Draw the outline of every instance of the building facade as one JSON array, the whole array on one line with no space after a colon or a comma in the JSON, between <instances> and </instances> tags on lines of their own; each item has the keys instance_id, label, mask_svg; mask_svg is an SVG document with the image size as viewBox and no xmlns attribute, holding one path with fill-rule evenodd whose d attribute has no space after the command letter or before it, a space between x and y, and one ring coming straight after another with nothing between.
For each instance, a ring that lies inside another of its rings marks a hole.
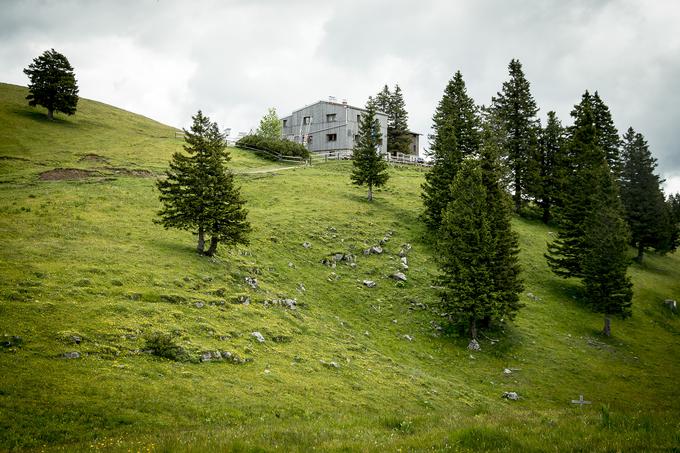
<instances>
[{"instance_id":1,"label":"building facade","mask_svg":"<svg viewBox=\"0 0 680 453\"><path fill-rule=\"evenodd\" d=\"M345 102L330 101L320 101L297 110L287 117L282 118L283 138L299 143L305 144L311 152L350 152L358 139L359 119L367 110L349 105ZM385 154L387 143L387 115L381 112L377 112L376 117L380 123L382 137L382 142L378 151Z\"/></svg>"}]
</instances>

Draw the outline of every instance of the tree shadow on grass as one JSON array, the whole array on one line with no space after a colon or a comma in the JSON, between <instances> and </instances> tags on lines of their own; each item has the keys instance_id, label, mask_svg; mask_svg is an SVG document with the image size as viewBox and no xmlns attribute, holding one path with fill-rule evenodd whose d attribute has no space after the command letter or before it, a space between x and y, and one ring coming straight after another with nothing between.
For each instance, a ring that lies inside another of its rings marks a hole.
<instances>
[{"instance_id":1,"label":"tree shadow on grass","mask_svg":"<svg viewBox=\"0 0 680 453\"><path fill-rule=\"evenodd\" d=\"M15 109L11 112L17 115L34 121L46 124L57 124L74 128L78 127L78 124L61 117L55 115L53 120L48 120L46 111L39 109Z\"/></svg>"}]
</instances>

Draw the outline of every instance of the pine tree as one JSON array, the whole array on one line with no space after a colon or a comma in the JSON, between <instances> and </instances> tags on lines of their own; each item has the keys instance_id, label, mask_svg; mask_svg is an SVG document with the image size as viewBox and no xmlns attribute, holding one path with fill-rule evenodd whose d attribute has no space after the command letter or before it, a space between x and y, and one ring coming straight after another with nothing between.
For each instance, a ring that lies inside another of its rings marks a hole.
<instances>
[{"instance_id":1,"label":"pine tree","mask_svg":"<svg viewBox=\"0 0 680 453\"><path fill-rule=\"evenodd\" d=\"M384 85L383 89L372 99L375 105L376 111L379 112L385 113L389 118L391 115L392 99L392 95L389 89L388 85Z\"/></svg>"},{"instance_id":2,"label":"pine tree","mask_svg":"<svg viewBox=\"0 0 680 453\"><path fill-rule=\"evenodd\" d=\"M476 339L480 323L486 324L511 319L521 306L518 294L523 290L519 275L517 236L510 230L510 200L500 186L492 154L487 154L480 159L468 158L463 161L451 187L456 194L444 211L438 246L441 275L437 283L444 288L441 293L442 305L452 322L465 324L471 339Z\"/></svg>"},{"instance_id":3,"label":"pine tree","mask_svg":"<svg viewBox=\"0 0 680 453\"><path fill-rule=\"evenodd\" d=\"M549 265L556 274L563 277L583 277L581 262L584 249L584 221L595 208L596 195L602 176L600 170L601 166L606 163L606 156L598 141L598 133L595 122L590 95L586 92L580 104L575 107L572 113L574 124L570 129L570 137L566 144L566 163L561 169L562 173L561 190L559 196L560 204L555 212L560 229L556 240L549 244L546 256Z\"/></svg>"},{"instance_id":4,"label":"pine tree","mask_svg":"<svg viewBox=\"0 0 680 453\"><path fill-rule=\"evenodd\" d=\"M71 115L75 114L78 101L78 88L73 68L66 57L53 49L45 52L34 60L23 72L29 77L30 81L28 86L29 94L26 98L32 107L39 105L48 109L48 119L52 120L55 111Z\"/></svg>"},{"instance_id":5,"label":"pine tree","mask_svg":"<svg viewBox=\"0 0 680 453\"><path fill-rule=\"evenodd\" d=\"M351 175L351 180L353 184L361 186L364 185L368 186L368 193L367 197L368 201L372 201L373 188L382 186L388 181L389 177L387 169L387 163L378 152L378 148L382 139L382 135L380 131L380 124L376 116L376 107L373 99L369 98L366 107L366 113L361 116L358 133L359 137L355 145L353 152L353 167Z\"/></svg>"},{"instance_id":6,"label":"pine tree","mask_svg":"<svg viewBox=\"0 0 680 453\"><path fill-rule=\"evenodd\" d=\"M410 154L411 137L409 133L408 124L408 115L405 108L405 104L401 89L397 83L392 93L390 99L390 115L388 119L388 125L387 132L388 136L387 143L387 151L391 154L396 155L397 153Z\"/></svg>"},{"instance_id":7,"label":"pine tree","mask_svg":"<svg viewBox=\"0 0 680 453\"><path fill-rule=\"evenodd\" d=\"M680 193L679 193L669 195L666 201L666 217L668 218L667 233L668 244L664 249L664 251L673 252L680 246Z\"/></svg>"},{"instance_id":8,"label":"pine tree","mask_svg":"<svg viewBox=\"0 0 680 453\"><path fill-rule=\"evenodd\" d=\"M600 165L601 184L596 194L597 200L593 210L589 214L584 225L584 251L582 262L583 285L586 299L596 312L604 313L604 322L603 333L607 336L611 336L611 315L617 315L624 319L631 315L632 295L632 283L626 273L629 262L627 251L629 236L627 225L622 217L622 207L617 195L616 184L607 165Z\"/></svg>"},{"instance_id":9,"label":"pine tree","mask_svg":"<svg viewBox=\"0 0 680 453\"><path fill-rule=\"evenodd\" d=\"M473 156L477 154L481 143L481 122L478 110L472 98L468 96L462 74L458 71L447 85L433 117L433 126L434 132L431 144L432 167L425 177L426 181L422 186L422 196L425 209L423 215L423 219L430 232L436 233L441 225L442 217L442 211L454 197L450 187L461 163L465 156Z\"/></svg>"},{"instance_id":10,"label":"pine tree","mask_svg":"<svg viewBox=\"0 0 680 453\"><path fill-rule=\"evenodd\" d=\"M530 90L530 85L523 72L521 64L518 60L512 59L508 67L510 79L503 83L502 92L497 93L496 97L492 98L492 109L497 110L497 117L500 121L506 134L504 142L504 152L507 156L508 162L512 172L514 194L513 198L516 212L520 212L524 196L532 192L532 188L537 187L539 178L539 160L537 154L537 134L539 130L537 116L538 108Z\"/></svg>"},{"instance_id":11,"label":"pine tree","mask_svg":"<svg viewBox=\"0 0 680 453\"><path fill-rule=\"evenodd\" d=\"M637 250L637 261L642 262L645 248L652 247L661 251L668 247L670 241L670 222L660 179L654 172L656 161L652 156L647 143L642 134L637 133L630 127L624 136L622 159L622 167L620 176L621 186L621 197L625 212L625 218L631 231L631 243Z\"/></svg>"},{"instance_id":12,"label":"pine tree","mask_svg":"<svg viewBox=\"0 0 680 453\"><path fill-rule=\"evenodd\" d=\"M246 219L247 213L244 207L245 202L241 197L239 188L235 186L233 174L225 166L230 157L225 145L224 137L215 124L199 110L193 118L193 124L189 131L184 130L186 143L183 147L186 153L176 152L173 156L166 174L166 179L158 180L156 185L160 193L159 199L163 205L155 222L161 224L166 228L176 228L195 232L198 237L197 252L209 256L214 255L219 242L230 244L246 244L250 226ZM210 235L210 246L205 250L205 235Z\"/></svg>"},{"instance_id":13,"label":"pine tree","mask_svg":"<svg viewBox=\"0 0 680 453\"><path fill-rule=\"evenodd\" d=\"M278 116L275 108L269 108L267 113L261 120L255 135L271 140L282 140L282 123Z\"/></svg>"},{"instance_id":14,"label":"pine tree","mask_svg":"<svg viewBox=\"0 0 680 453\"><path fill-rule=\"evenodd\" d=\"M541 131L539 139L540 171L540 177L539 184L535 193L542 211L542 221L547 224L552 217L551 212L552 207L556 203L561 187L562 169L565 163L564 150L564 130L554 111L548 112L548 118L546 126Z\"/></svg>"}]
</instances>

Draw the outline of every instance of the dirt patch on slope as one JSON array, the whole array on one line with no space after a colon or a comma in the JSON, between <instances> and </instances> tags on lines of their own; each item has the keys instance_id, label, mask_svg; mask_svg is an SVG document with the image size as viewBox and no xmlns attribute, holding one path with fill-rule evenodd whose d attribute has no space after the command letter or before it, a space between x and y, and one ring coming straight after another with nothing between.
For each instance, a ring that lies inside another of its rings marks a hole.
<instances>
[{"instance_id":1,"label":"dirt patch on slope","mask_svg":"<svg viewBox=\"0 0 680 453\"><path fill-rule=\"evenodd\" d=\"M109 159L104 156L98 155L94 153L87 153L89 154L84 154L78 161L85 162L107 163L108 163Z\"/></svg>"},{"instance_id":2,"label":"dirt patch on slope","mask_svg":"<svg viewBox=\"0 0 680 453\"><path fill-rule=\"evenodd\" d=\"M98 171L69 168L55 168L55 169L43 172L39 174L40 180L74 180L85 179L91 177L102 176Z\"/></svg>"},{"instance_id":3,"label":"dirt patch on slope","mask_svg":"<svg viewBox=\"0 0 680 453\"><path fill-rule=\"evenodd\" d=\"M123 167L105 167L106 170L111 172L116 175L126 176L143 177L152 177L155 175L151 171L143 169L130 169Z\"/></svg>"}]
</instances>

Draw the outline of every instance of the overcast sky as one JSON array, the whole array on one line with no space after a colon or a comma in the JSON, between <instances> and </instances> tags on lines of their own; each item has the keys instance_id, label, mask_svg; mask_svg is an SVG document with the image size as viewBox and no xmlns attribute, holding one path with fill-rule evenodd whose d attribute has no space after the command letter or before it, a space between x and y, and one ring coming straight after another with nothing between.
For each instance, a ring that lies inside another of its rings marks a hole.
<instances>
[{"instance_id":1,"label":"overcast sky","mask_svg":"<svg viewBox=\"0 0 680 453\"><path fill-rule=\"evenodd\" d=\"M28 80L22 71L38 54L52 47L68 57L76 72L82 97L98 100L180 127L190 125L190 117L200 108L222 127L244 132L256 127L268 107L275 107L281 117L306 104L333 96L360 107L385 84L402 86L411 129L427 135L431 127L431 117L445 86L456 70L461 70L471 95L478 104L487 104L507 77L507 66L512 57L521 60L543 119L549 110L555 110L565 125L572 123L568 113L586 89L598 91L611 110L621 134L630 126L645 135L659 163L658 171L667 179L667 192L680 191L680 146L676 135L680 120L680 1L589 0L575 1L559 0L317 1L179 1L157 0L119 1L38 1L0 0L0 81L26 85Z\"/></svg>"}]
</instances>

